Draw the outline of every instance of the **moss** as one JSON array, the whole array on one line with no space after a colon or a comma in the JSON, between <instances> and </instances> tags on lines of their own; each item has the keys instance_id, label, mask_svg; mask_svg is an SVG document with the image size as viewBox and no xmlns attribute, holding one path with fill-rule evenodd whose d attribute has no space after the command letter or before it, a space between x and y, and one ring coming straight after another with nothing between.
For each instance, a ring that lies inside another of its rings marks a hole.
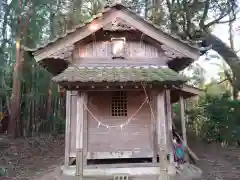
<instances>
[{"instance_id":1,"label":"moss","mask_svg":"<svg viewBox=\"0 0 240 180\"><path fill-rule=\"evenodd\" d=\"M96 68L98 67L90 68L83 68L83 69L75 67L70 67L65 70L65 71L58 75L54 77L53 76L53 81L60 82L66 81L71 82L86 82L90 81L97 82L101 82L105 81L110 82L154 82L177 81L187 82L186 78L180 75L176 72L168 68L151 68L153 67L145 68L136 68L132 67L112 68L104 67L106 68Z\"/></svg>"}]
</instances>

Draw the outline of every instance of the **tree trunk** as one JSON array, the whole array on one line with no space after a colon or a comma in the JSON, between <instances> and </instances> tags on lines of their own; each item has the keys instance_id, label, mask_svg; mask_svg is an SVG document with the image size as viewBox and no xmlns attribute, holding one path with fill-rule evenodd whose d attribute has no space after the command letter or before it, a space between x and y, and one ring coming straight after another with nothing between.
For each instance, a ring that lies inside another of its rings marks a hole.
<instances>
[{"instance_id":1,"label":"tree trunk","mask_svg":"<svg viewBox=\"0 0 240 180\"><path fill-rule=\"evenodd\" d=\"M10 119L8 133L15 138L17 137L18 133L18 127L20 119L20 99L21 83L19 79L19 78L21 75L21 68L22 60L20 50L20 38L17 38L16 43L16 61L13 74L13 83L11 99L10 106Z\"/></svg>"},{"instance_id":2,"label":"tree trunk","mask_svg":"<svg viewBox=\"0 0 240 180\"><path fill-rule=\"evenodd\" d=\"M50 78L48 92L47 108L47 120L50 121L52 120L52 82Z\"/></svg>"},{"instance_id":3,"label":"tree trunk","mask_svg":"<svg viewBox=\"0 0 240 180\"><path fill-rule=\"evenodd\" d=\"M53 83L52 85L52 80L53 79L49 78L48 96L47 101L47 114L46 118L48 121L48 122L52 120L53 119L52 116L53 118L52 112L53 114L52 109L53 109L52 106L52 89ZM52 13L50 13L50 36L51 38L55 37L56 33L55 35L55 15L52 11ZM50 8L53 9L53 7Z\"/></svg>"},{"instance_id":4,"label":"tree trunk","mask_svg":"<svg viewBox=\"0 0 240 180\"><path fill-rule=\"evenodd\" d=\"M21 29L17 29L16 36L16 60L14 68L13 77L13 81L12 92L10 102L10 120L8 128L8 131L12 137L17 137L19 132L20 118L21 95L21 80L20 80L22 73L22 67L24 60L24 51L21 51L20 44L21 44L21 40L23 40L23 44L25 44L27 31L29 23L29 17L31 16L29 12L28 13L25 18L23 22L22 19L22 1L18 0L19 13L17 27ZM23 27L23 29L22 29L19 27Z\"/></svg>"},{"instance_id":5,"label":"tree trunk","mask_svg":"<svg viewBox=\"0 0 240 180\"><path fill-rule=\"evenodd\" d=\"M234 41L233 28L233 22L229 22L229 37L230 45L231 49L235 51ZM232 90L233 100L237 100L238 96L238 90L233 86ZM235 73L233 73L233 77L235 77ZM230 17L231 19L231 14ZM235 78L230 78L233 79Z\"/></svg>"},{"instance_id":6,"label":"tree trunk","mask_svg":"<svg viewBox=\"0 0 240 180\"><path fill-rule=\"evenodd\" d=\"M237 55L235 51L232 49L218 37L212 34L208 34L205 37L207 44L212 44L212 49L218 53L226 62L230 67L231 68L234 75L234 77L231 82L232 86L238 90L240 90L240 59Z\"/></svg>"}]
</instances>

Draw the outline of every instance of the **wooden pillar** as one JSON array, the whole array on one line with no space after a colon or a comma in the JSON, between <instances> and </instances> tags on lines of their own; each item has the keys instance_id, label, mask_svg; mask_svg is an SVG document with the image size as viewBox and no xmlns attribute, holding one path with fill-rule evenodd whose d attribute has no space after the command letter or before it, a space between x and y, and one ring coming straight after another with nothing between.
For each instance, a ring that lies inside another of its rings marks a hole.
<instances>
[{"instance_id":1,"label":"wooden pillar","mask_svg":"<svg viewBox=\"0 0 240 180\"><path fill-rule=\"evenodd\" d=\"M184 99L182 95L181 94L179 98L180 102L180 107L181 119L181 123L182 131L183 141L186 147L187 145L187 140L186 125L185 110L185 106Z\"/></svg>"},{"instance_id":2,"label":"wooden pillar","mask_svg":"<svg viewBox=\"0 0 240 180\"><path fill-rule=\"evenodd\" d=\"M87 152L88 136L88 112L85 107L84 105L84 112L83 116L84 114L83 130L83 168L87 166ZM84 93L84 104L85 102L87 106L88 103L88 94L86 93Z\"/></svg>"},{"instance_id":3,"label":"wooden pillar","mask_svg":"<svg viewBox=\"0 0 240 180\"><path fill-rule=\"evenodd\" d=\"M84 138L83 134L84 118L84 101L85 93L81 92L77 98L77 110L76 127L76 174L77 180L82 180L83 178L83 144Z\"/></svg>"},{"instance_id":4,"label":"wooden pillar","mask_svg":"<svg viewBox=\"0 0 240 180\"><path fill-rule=\"evenodd\" d=\"M65 167L69 166L69 162L70 150L70 138L71 140L70 135L70 131L71 115L71 91L67 91L66 94L66 117L65 134L65 158L64 165Z\"/></svg>"},{"instance_id":5,"label":"wooden pillar","mask_svg":"<svg viewBox=\"0 0 240 180\"><path fill-rule=\"evenodd\" d=\"M174 153L173 147L173 143L172 126L172 114L171 97L170 90L167 89L165 94L165 103L166 111L167 127L167 134L166 132L167 136L167 141L168 153L170 156L170 164L173 164L174 162L174 158L173 151Z\"/></svg>"},{"instance_id":6,"label":"wooden pillar","mask_svg":"<svg viewBox=\"0 0 240 180\"><path fill-rule=\"evenodd\" d=\"M152 162L155 164L157 164L157 156L159 149L158 151L158 147L157 136L158 138L157 132L157 128L156 111L156 94L157 93L153 92L151 94L152 101L151 99L151 109L152 107L151 114L151 119L152 135L152 143L153 155Z\"/></svg>"},{"instance_id":7,"label":"wooden pillar","mask_svg":"<svg viewBox=\"0 0 240 180\"><path fill-rule=\"evenodd\" d=\"M156 99L157 121L157 134L159 158L160 168L160 173L159 180L167 180L168 178L168 168L167 153L166 134L166 124L165 107L164 103L165 105L164 91L160 92L158 92Z\"/></svg>"}]
</instances>

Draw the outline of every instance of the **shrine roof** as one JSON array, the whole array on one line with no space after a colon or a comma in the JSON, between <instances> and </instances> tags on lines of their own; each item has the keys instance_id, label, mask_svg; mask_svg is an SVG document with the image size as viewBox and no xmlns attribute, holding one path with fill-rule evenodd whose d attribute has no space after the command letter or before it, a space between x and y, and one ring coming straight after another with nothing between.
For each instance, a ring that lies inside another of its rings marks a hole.
<instances>
[{"instance_id":1,"label":"shrine roof","mask_svg":"<svg viewBox=\"0 0 240 180\"><path fill-rule=\"evenodd\" d=\"M157 67L149 66L139 67L135 66L127 67L79 67L71 65L69 67L57 76L53 77L53 81L58 83L69 82L69 83L74 82L80 82L84 83L89 82L96 82L94 83L103 82L149 82L164 83L171 82L173 83L178 82L185 83L188 79L180 75L176 72L166 67Z\"/></svg>"}]
</instances>

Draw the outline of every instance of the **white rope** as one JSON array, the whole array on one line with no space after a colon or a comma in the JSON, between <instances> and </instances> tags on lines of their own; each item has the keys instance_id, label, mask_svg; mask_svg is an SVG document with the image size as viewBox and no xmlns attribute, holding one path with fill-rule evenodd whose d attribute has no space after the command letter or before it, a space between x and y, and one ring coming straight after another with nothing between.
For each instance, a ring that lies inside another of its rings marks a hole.
<instances>
[{"instance_id":1,"label":"white rope","mask_svg":"<svg viewBox=\"0 0 240 180\"><path fill-rule=\"evenodd\" d=\"M102 123L99 119L98 121L98 117L97 119L95 115L94 117L94 115L89 109L86 104L85 102L84 105L85 108L94 119L94 120L98 122L98 128L101 126L108 128L119 128L120 126L121 130L125 125L128 125L136 114L141 110L144 105L148 100L148 98L145 99L145 100L141 105L137 111L129 118L123 123L119 125L110 125Z\"/></svg>"},{"instance_id":2,"label":"white rope","mask_svg":"<svg viewBox=\"0 0 240 180\"><path fill-rule=\"evenodd\" d=\"M129 123L133 118L141 109L146 102L148 102L148 103L150 107L151 113L155 121L155 116L153 110L151 106L151 103L149 103L149 98L146 92L146 90L142 82L140 83L142 84L146 97L146 99L145 100L136 112L128 119L122 124L118 125L108 125L103 123L97 119L91 111L90 111L84 101L84 104L85 108L94 119L95 120L98 122L98 129L101 125L107 128L116 128L120 127L122 129L125 125L129 124ZM77 66L78 65L73 64L72 64L73 66L79 70L81 69ZM123 86L126 85L127 81L126 81Z\"/></svg>"},{"instance_id":3,"label":"white rope","mask_svg":"<svg viewBox=\"0 0 240 180\"><path fill-rule=\"evenodd\" d=\"M152 115L154 119L153 118L154 122L156 119L153 109L151 103L149 103L150 110ZM142 82L141 83L141 84L143 88L146 98L149 100L149 97L146 91L146 89Z\"/></svg>"},{"instance_id":4,"label":"white rope","mask_svg":"<svg viewBox=\"0 0 240 180\"><path fill-rule=\"evenodd\" d=\"M156 117L152 107L151 103L149 103L149 108L150 106L151 113L153 117L153 119L156 123ZM145 86L144 86L142 82L141 83L141 84L143 88L145 95L148 97ZM166 138L167 140L166 135L166 133L164 133L164 137L163 137L165 141L166 144ZM165 130L164 129L164 131L165 131Z\"/></svg>"}]
</instances>

